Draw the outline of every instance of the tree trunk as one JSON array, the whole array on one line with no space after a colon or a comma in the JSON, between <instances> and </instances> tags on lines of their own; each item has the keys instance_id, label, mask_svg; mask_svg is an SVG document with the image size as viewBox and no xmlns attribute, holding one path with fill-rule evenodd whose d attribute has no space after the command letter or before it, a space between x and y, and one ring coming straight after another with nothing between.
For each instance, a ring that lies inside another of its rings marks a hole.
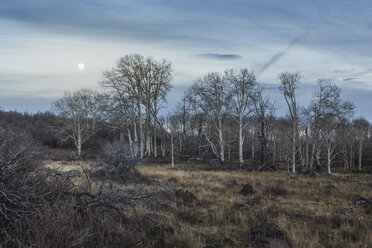
<instances>
[{"instance_id":1,"label":"tree trunk","mask_svg":"<svg viewBox=\"0 0 372 248\"><path fill-rule=\"evenodd\" d=\"M150 103L146 104L146 118L145 122L146 130L146 155L150 156L151 154L151 121L150 108L149 104Z\"/></svg>"},{"instance_id":2,"label":"tree trunk","mask_svg":"<svg viewBox=\"0 0 372 248\"><path fill-rule=\"evenodd\" d=\"M255 149L254 138L255 132L254 134L254 129L253 127L252 134L252 141L251 145L252 155L252 160L256 159L255 158Z\"/></svg>"},{"instance_id":3,"label":"tree trunk","mask_svg":"<svg viewBox=\"0 0 372 248\"><path fill-rule=\"evenodd\" d=\"M306 125L306 132L305 130L306 134L305 147L305 166L308 167L309 167L309 143L308 138L309 140L308 135L308 128Z\"/></svg>"},{"instance_id":4,"label":"tree trunk","mask_svg":"<svg viewBox=\"0 0 372 248\"><path fill-rule=\"evenodd\" d=\"M243 152L243 142L244 144L243 135L243 122L241 114L239 117L239 158L240 168L242 168L244 163Z\"/></svg>"},{"instance_id":5,"label":"tree trunk","mask_svg":"<svg viewBox=\"0 0 372 248\"><path fill-rule=\"evenodd\" d=\"M142 121L141 108L140 104L138 107L139 109L139 127L140 131L139 129L140 135L140 158L143 159L144 153L144 137Z\"/></svg>"},{"instance_id":6,"label":"tree trunk","mask_svg":"<svg viewBox=\"0 0 372 248\"><path fill-rule=\"evenodd\" d=\"M165 145L164 138L162 138L161 141L161 147L162 153L162 157L165 158L165 148L166 150Z\"/></svg>"},{"instance_id":7,"label":"tree trunk","mask_svg":"<svg viewBox=\"0 0 372 248\"><path fill-rule=\"evenodd\" d=\"M315 149L315 145L316 144L312 143L312 150L309 163L309 167L312 168L314 163Z\"/></svg>"},{"instance_id":8,"label":"tree trunk","mask_svg":"<svg viewBox=\"0 0 372 248\"><path fill-rule=\"evenodd\" d=\"M295 169L296 165L296 126L294 121L293 128L293 132L292 149L292 173L295 173L296 171L296 167Z\"/></svg>"},{"instance_id":9,"label":"tree trunk","mask_svg":"<svg viewBox=\"0 0 372 248\"><path fill-rule=\"evenodd\" d=\"M154 153L154 157L157 158L157 132L155 122L154 120L154 134L153 139Z\"/></svg>"},{"instance_id":10,"label":"tree trunk","mask_svg":"<svg viewBox=\"0 0 372 248\"><path fill-rule=\"evenodd\" d=\"M224 154L224 144L222 128L222 121L220 117L219 120L219 124L218 122L219 126L219 138L220 154L220 162L223 163L224 163L225 159Z\"/></svg>"},{"instance_id":11,"label":"tree trunk","mask_svg":"<svg viewBox=\"0 0 372 248\"><path fill-rule=\"evenodd\" d=\"M358 170L361 171L362 169L362 154L363 142L363 138L364 137L360 136L359 146L358 159Z\"/></svg>"},{"instance_id":12,"label":"tree trunk","mask_svg":"<svg viewBox=\"0 0 372 248\"><path fill-rule=\"evenodd\" d=\"M327 158L328 164L327 162L328 166L328 175L331 175L331 146L330 141L327 145Z\"/></svg>"},{"instance_id":13,"label":"tree trunk","mask_svg":"<svg viewBox=\"0 0 372 248\"><path fill-rule=\"evenodd\" d=\"M346 145L344 145L343 160L344 158L344 171L348 171L348 166L349 168L348 164L347 149Z\"/></svg>"},{"instance_id":14,"label":"tree trunk","mask_svg":"<svg viewBox=\"0 0 372 248\"><path fill-rule=\"evenodd\" d=\"M301 166L304 167L305 165L305 158L302 145L301 142L299 134L298 125L296 128L296 132L298 145L298 149L300 158Z\"/></svg>"},{"instance_id":15,"label":"tree trunk","mask_svg":"<svg viewBox=\"0 0 372 248\"><path fill-rule=\"evenodd\" d=\"M128 134L129 146L132 153L134 152L133 146L133 142L132 140L130 128L128 126L127 130ZM120 134L124 136L124 133L120 132L122 133ZM120 141L123 142L123 140Z\"/></svg>"},{"instance_id":16,"label":"tree trunk","mask_svg":"<svg viewBox=\"0 0 372 248\"><path fill-rule=\"evenodd\" d=\"M228 140L228 160L231 161L231 153L230 144L230 140Z\"/></svg>"},{"instance_id":17,"label":"tree trunk","mask_svg":"<svg viewBox=\"0 0 372 248\"><path fill-rule=\"evenodd\" d=\"M274 137L273 144L273 163L275 166L276 160L276 141Z\"/></svg>"},{"instance_id":18,"label":"tree trunk","mask_svg":"<svg viewBox=\"0 0 372 248\"><path fill-rule=\"evenodd\" d=\"M182 137L181 136L183 135L180 134L178 135L179 139L179 152L181 155L182 151Z\"/></svg>"},{"instance_id":19,"label":"tree trunk","mask_svg":"<svg viewBox=\"0 0 372 248\"><path fill-rule=\"evenodd\" d=\"M201 152L201 142L202 128L202 124L200 121L199 124L197 135L197 154L198 158Z\"/></svg>"},{"instance_id":20,"label":"tree trunk","mask_svg":"<svg viewBox=\"0 0 372 248\"><path fill-rule=\"evenodd\" d=\"M78 135L77 144L77 154L79 159L81 155L81 148L82 146L81 137L82 136Z\"/></svg>"},{"instance_id":21,"label":"tree trunk","mask_svg":"<svg viewBox=\"0 0 372 248\"><path fill-rule=\"evenodd\" d=\"M173 134L171 134L171 164L173 168L174 166L174 145L173 138Z\"/></svg>"},{"instance_id":22,"label":"tree trunk","mask_svg":"<svg viewBox=\"0 0 372 248\"><path fill-rule=\"evenodd\" d=\"M349 164L351 169L355 168L354 167L353 158L354 160L353 154L353 150L354 149L350 148L350 163Z\"/></svg>"},{"instance_id":23,"label":"tree trunk","mask_svg":"<svg viewBox=\"0 0 372 248\"><path fill-rule=\"evenodd\" d=\"M133 120L133 125L134 141L134 154L136 158L138 155L138 142L137 127L136 122L134 117Z\"/></svg>"},{"instance_id":24,"label":"tree trunk","mask_svg":"<svg viewBox=\"0 0 372 248\"><path fill-rule=\"evenodd\" d=\"M320 152L321 152L319 147L317 147L316 150L316 155L317 169L320 169L321 168L320 159Z\"/></svg>"}]
</instances>

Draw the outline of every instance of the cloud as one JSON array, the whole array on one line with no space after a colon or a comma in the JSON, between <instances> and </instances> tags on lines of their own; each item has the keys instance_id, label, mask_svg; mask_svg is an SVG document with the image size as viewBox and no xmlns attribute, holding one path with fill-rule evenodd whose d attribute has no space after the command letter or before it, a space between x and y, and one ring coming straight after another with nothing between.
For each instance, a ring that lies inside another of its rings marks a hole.
<instances>
[{"instance_id":1,"label":"cloud","mask_svg":"<svg viewBox=\"0 0 372 248\"><path fill-rule=\"evenodd\" d=\"M234 54L222 54L212 53L208 53L206 54L198 54L198 57L209 59L224 60L237 60L242 59L242 56Z\"/></svg>"},{"instance_id":2,"label":"cloud","mask_svg":"<svg viewBox=\"0 0 372 248\"><path fill-rule=\"evenodd\" d=\"M372 69L365 69L367 70L363 70L363 71L352 74L352 76L362 76L367 74L371 74L372 73Z\"/></svg>"},{"instance_id":3,"label":"cloud","mask_svg":"<svg viewBox=\"0 0 372 248\"><path fill-rule=\"evenodd\" d=\"M359 79L360 78L354 77L351 77L342 79L344 81L351 81Z\"/></svg>"},{"instance_id":4,"label":"cloud","mask_svg":"<svg viewBox=\"0 0 372 248\"><path fill-rule=\"evenodd\" d=\"M310 0L285 1L269 0L265 1L245 0L213 0L213 5L210 1L190 0L186 1L146 0L141 1L129 0L109 0L105 1L93 0L3 0L0 5L0 52L2 56L0 63L0 96L27 93L35 97L46 94L56 96L63 94L62 87L71 90L75 87L94 87L100 76L100 72L111 66L114 60L125 54L134 53L169 59L175 66L175 84L185 83L190 85L195 78L209 71L222 71L227 68L247 66L255 71L262 81L277 82L275 75L282 70L302 71L310 85L319 77L335 76L344 87L371 90L370 58L372 57L372 20L370 16L372 9L372 2L368 0L353 1L349 0ZM89 61L93 75L71 74L82 58L85 62ZM278 91L273 85L272 94ZM177 88L173 93L182 89ZM75 67L70 69L69 64Z\"/></svg>"},{"instance_id":5,"label":"cloud","mask_svg":"<svg viewBox=\"0 0 372 248\"><path fill-rule=\"evenodd\" d=\"M338 70L333 70L334 73L340 74L351 73L355 72L355 69L348 69L342 70L336 69Z\"/></svg>"},{"instance_id":6,"label":"cloud","mask_svg":"<svg viewBox=\"0 0 372 248\"><path fill-rule=\"evenodd\" d=\"M302 36L292 39L289 44L285 50L277 53L271 56L271 58L262 66L260 71L258 75L262 74L264 72L277 62L290 51L290 49L300 41L303 37Z\"/></svg>"}]
</instances>

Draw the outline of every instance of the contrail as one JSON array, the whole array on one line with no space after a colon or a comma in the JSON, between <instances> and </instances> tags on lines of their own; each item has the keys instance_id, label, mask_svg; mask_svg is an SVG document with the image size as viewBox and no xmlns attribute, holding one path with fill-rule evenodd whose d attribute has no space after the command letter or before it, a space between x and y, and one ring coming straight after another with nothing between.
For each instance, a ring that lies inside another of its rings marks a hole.
<instances>
[{"instance_id":1,"label":"contrail","mask_svg":"<svg viewBox=\"0 0 372 248\"><path fill-rule=\"evenodd\" d=\"M282 51L277 53L272 56L271 57L262 67L259 73L258 72L258 76L260 75L274 64L278 61L289 52L292 47L300 41L303 37L298 37L294 39L293 39L286 48Z\"/></svg>"}]
</instances>

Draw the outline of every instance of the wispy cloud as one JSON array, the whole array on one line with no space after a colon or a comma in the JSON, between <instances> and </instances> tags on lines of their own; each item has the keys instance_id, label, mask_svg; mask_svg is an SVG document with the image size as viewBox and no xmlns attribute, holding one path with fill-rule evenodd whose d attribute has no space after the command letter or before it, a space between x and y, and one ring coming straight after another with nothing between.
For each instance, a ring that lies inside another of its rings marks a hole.
<instances>
[{"instance_id":1,"label":"wispy cloud","mask_svg":"<svg viewBox=\"0 0 372 248\"><path fill-rule=\"evenodd\" d=\"M203 58L209 59L224 60L237 60L242 59L242 56L235 54L223 54L211 53L208 53L204 54L198 54L198 57Z\"/></svg>"},{"instance_id":2,"label":"wispy cloud","mask_svg":"<svg viewBox=\"0 0 372 248\"><path fill-rule=\"evenodd\" d=\"M359 79L359 78L354 77L351 77L342 79L344 81L351 81Z\"/></svg>"}]
</instances>

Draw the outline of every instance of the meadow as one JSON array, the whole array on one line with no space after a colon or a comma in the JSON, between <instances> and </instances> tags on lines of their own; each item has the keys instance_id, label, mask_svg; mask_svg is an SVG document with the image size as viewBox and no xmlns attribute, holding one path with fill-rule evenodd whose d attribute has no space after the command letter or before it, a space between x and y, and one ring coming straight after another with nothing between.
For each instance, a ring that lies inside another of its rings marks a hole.
<instances>
[{"instance_id":1,"label":"meadow","mask_svg":"<svg viewBox=\"0 0 372 248\"><path fill-rule=\"evenodd\" d=\"M109 186L134 194L141 192L150 192L129 209L123 211L123 215L132 218L144 217L135 230L138 246L143 247L298 247L371 247L372 243L372 175L367 173L335 173L331 176L316 175L311 177L285 172L260 172L241 170L232 170L227 167L212 168L208 165L189 163L181 163L172 168L169 164L139 166L138 169L147 182L123 183L117 181ZM88 162L59 162L54 162L50 166L61 169L66 172L73 170L96 171L98 167ZM86 186L84 176L76 179L82 189Z\"/></svg>"}]
</instances>

